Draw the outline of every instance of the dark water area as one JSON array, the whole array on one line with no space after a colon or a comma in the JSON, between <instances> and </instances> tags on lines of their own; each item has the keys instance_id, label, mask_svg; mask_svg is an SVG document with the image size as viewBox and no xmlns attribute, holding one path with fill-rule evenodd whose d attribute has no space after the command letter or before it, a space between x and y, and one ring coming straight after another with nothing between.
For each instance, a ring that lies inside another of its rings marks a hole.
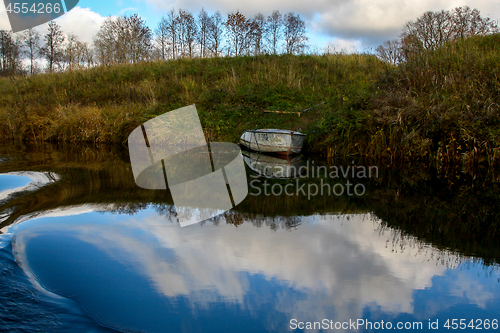
<instances>
[{"instance_id":1,"label":"dark water area","mask_svg":"<svg viewBox=\"0 0 500 333\"><path fill-rule=\"evenodd\" d=\"M498 331L500 316L499 178L494 172L468 173L417 166L397 167L363 160L323 161L302 157L282 161L245 153L249 193L245 200L231 210L202 222L181 228L176 218L179 213L168 190L146 190L136 186L126 149L89 146L29 146L10 144L0 147L0 331L11 332L302 332L407 330L412 331Z\"/></svg>"}]
</instances>

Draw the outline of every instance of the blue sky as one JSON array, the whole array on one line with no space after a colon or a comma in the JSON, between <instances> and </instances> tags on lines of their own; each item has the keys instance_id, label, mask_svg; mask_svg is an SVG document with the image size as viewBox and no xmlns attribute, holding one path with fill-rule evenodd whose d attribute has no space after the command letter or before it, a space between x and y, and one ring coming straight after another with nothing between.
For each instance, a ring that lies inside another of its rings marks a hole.
<instances>
[{"instance_id":1,"label":"blue sky","mask_svg":"<svg viewBox=\"0 0 500 333\"><path fill-rule=\"evenodd\" d=\"M497 1L485 0L313 0L260 0L244 1L222 0L85 0L80 0L77 7L56 20L67 33L73 33L85 41L91 42L100 25L107 16L131 15L137 12L153 30L163 15L171 8L188 10L197 14L203 6L209 13L218 10L224 15L239 10L246 16L253 16L259 12L268 15L276 9L283 13L292 11L305 19L310 45L320 50L327 46L340 50L350 50L355 49L361 51L373 49L385 40L397 38L404 24L419 17L426 11L435 11L467 5L479 9L482 15L496 20L500 19L500 8ZM11 29L2 2L0 2L0 29ZM46 29L46 24L39 27L42 32Z\"/></svg>"},{"instance_id":2,"label":"blue sky","mask_svg":"<svg viewBox=\"0 0 500 333\"><path fill-rule=\"evenodd\" d=\"M127 15L129 14L138 13L142 16L147 19L151 19L155 21L161 18L161 13L156 9L154 5L149 4L145 1L127 0L98 1L96 0L80 0L78 6L83 7L89 7L94 11L104 16L117 16L125 14Z\"/></svg>"},{"instance_id":3,"label":"blue sky","mask_svg":"<svg viewBox=\"0 0 500 333\"><path fill-rule=\"evenodd\" d=\"M148 1L128 0L96 1L98 0L80 0L78 6L85 8L89 8L94 12L98 13L103 16L116 16L138 14L146 21L149 27L153 30L156 28L157 23L161 20L162 16L168 12L170 8L181 9L189 8L194 13L198 13L202 7L211 12L218 10L225 14L224 9L213 6L208 6L202 5L198 7L188 4L184 7L175 6L175 2L170 2L172 6L168 6L169 2L165 1L161 9L157 4ZM327 43L330 38L327 35L315 33L308 31L308 35L311 45L317 45L320 47ZM277 5L276 9L281 9ZM271 12L263 14L270 14Z\"/></svg>"}]
</instances>

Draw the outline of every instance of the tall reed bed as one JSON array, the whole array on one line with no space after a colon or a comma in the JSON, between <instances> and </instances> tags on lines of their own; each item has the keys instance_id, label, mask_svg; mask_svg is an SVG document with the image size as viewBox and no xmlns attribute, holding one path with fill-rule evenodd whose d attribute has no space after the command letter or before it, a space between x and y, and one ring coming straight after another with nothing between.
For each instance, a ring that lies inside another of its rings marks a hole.
<instances>
[{"instance_id":1,"label":"tall reed bed","mask_svg":"<svg viewBox=\"0 0 500 333\"><path fill-rule=\"evenodd\" d=\"M439 49L412 55L408 61L396 67L387 66L385 73L381 75L376 86L366 99L362 96L348 105L340 112L329 118L326 126L334 129L326 138L329 155L360 154L377 158L382 157L390 160L420 160L433 162L440 166L459 165L471 170L482 165L499 167L500 100L500 34L485 36L478 36L464 40L453 41Z\"/></svg>"}]
</instances>

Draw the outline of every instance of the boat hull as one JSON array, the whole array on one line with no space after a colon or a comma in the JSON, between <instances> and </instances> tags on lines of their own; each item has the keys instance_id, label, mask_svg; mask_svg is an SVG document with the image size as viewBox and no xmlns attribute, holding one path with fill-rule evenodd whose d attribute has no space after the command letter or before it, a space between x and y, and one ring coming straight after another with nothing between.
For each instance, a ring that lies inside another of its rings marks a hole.
<instances>
[{"instance_id":1,"label":"boat hull","mask_svg":"<svg viewBox=\"0 0 500 333\"><path fill-rule=\"evenodd\" d=\"M258 152L280 154L288 155L301 153L300 152L305 139L305 134L294 131L274 130L257 130L253 131L247 131L243 133L240 139L240 144L247 148Z\"/></svg>"}]
</instances>

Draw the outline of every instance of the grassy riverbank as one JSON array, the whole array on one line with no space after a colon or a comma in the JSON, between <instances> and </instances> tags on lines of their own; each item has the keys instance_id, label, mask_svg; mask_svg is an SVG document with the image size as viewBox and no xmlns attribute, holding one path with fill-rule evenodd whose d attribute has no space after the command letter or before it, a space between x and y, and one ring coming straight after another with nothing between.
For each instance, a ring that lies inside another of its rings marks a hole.
<instances>
[{"instance_id":1,"label":"grassy riverbank","mask_svg":"<svg viewBox=\"0 0 500 333\"><path fill-rule=\"evenodd\" d=\"M500 125L500 34L483 37L476 37L450 44L439 50L416 55L406 63L393 68L370 55L281 56L200 59L186 59L174 61L145 63L29 77L0 79L0 138L33 141L56 141L118 143L125 142L130 131L145 121L165 112L190 104L196 104L208 140L235 142L244 130L256 127L298 129L308 134L307 149L330 157L337 156L361 155L393 161L432 161L442 165L459 164L471 169L481 165L498 166ZM264 113L264 110L299 111L324 101L325 103L299 116L293 114Z\"/></svg>"},{"instance_id":2,"label":"grassy riverbank","mask_svg":"<svg viewBox=\"0 0 500 333\"><path fill-rule=\"evenodd\" d=\"M34 141L39 140L72 141L124 142L131 130L145 121L165 112L191 104L196 104L208 139L235 141L245 129L257 127L300 128L307 130L307 125L321 117L323 112L327 113L340 107L344 99L349 99L372 86L385 67L375 56L356 55L319 57L315 56L272 56L204 59L189 59L118 66L26 78L6 79L0 82L2 136ZM318 108L304 116L264 113L264 110L298 111L323 101L329 102L328 107Z\"/></svg>"}]
</instances>

